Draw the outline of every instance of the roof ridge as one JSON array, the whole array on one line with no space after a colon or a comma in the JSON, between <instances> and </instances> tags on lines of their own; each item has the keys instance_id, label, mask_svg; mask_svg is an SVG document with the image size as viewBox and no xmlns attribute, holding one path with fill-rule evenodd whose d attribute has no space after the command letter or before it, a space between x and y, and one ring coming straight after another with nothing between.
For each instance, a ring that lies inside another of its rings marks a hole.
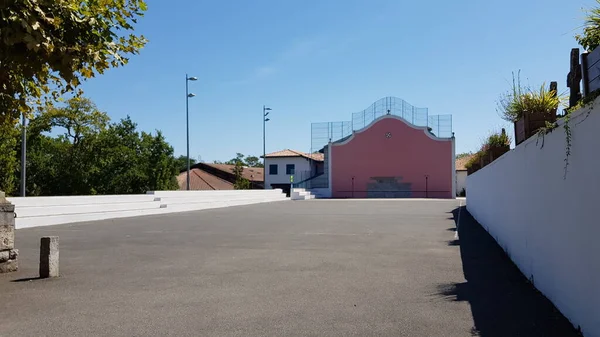
<instances>
[{"instance_id":1,"label":"roof ridge","mask_svg":"<svg viewBox=\"0 0 600 337\"><path fill-rule=\"evenodd\" d=\"M196 170L202 171L207 174L216 179L224 183L234 185L231 182L218 176L212 174L199 168L196 168ZM197 176L201 179L210 187L214 190L218 190L213 186L205 179L198 174L196 173Z\"/></svg>"},{"instance_id":2,"label":"roof ridge","mask_svg":"<svg viewBox=\"0 0 600 337\"><path fill-rule=\"evenodd\" d=\"M200 174L199 175L197 171L202 171L199 169L195 169L194 174L208 185L212 190L216 190L211 184L206 181L206 179L204 179Z\"/></svg>"}]
</instances>

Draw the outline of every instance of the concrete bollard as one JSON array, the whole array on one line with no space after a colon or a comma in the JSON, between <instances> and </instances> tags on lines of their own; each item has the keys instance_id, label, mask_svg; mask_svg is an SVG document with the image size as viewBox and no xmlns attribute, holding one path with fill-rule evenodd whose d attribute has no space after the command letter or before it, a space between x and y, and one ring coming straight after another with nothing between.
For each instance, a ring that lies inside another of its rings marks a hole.
<instances>
[{"instance_id":1,"label":"concrete bollard","mask_svg":"<svg viewBox=\"0 0 600 337\"><path fill-rule=\"evenodd\" d=\"M50 236L41 238L40 253L40 261L39 270L40 278L59 277L59 236Z\"/></svg>"}]
</instances>

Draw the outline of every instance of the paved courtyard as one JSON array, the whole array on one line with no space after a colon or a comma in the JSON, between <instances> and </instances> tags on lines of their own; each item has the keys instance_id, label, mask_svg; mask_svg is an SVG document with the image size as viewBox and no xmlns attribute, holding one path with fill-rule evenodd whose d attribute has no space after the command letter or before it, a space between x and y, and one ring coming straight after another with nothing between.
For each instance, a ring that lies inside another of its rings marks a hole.
<instances>
[{"instance_id":1,"label":"paved courtyard","mask_svg":"<svg viewBox=\"0 0 600 337\"><path fill-rule=\"evenodd\" d=\"M459 213L457 200L316 200L272 203L167 215L113 220L18 230L16 238L21 270L16 273L0 275L0 336L472 336L577 336L570 324L549 302L529 285L490 237L463 209L460 213L459 240L454 236ZM39 238L46 235L60 235L60 279L34 280L38 273Z\"/></svg>"}]
</instances>

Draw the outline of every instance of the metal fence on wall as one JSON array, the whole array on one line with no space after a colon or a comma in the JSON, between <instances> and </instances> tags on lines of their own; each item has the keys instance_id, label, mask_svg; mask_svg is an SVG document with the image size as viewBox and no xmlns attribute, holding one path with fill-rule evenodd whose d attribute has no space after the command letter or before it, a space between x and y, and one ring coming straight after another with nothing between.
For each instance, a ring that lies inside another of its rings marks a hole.
<instances>
[{"instance_id":1,"label":"metal fence on wall","mask_svg":"<svg viewBox=\"0 0 600 337\"><path fill-rule=\"evenodd\" d=\"M425 126L429 127L431 132L438 137L444 138L448 138L452 137L452 115L428 115L428 108L418 108L413 106L401 99L394 97L387 97L381 99L374 103L368 108L360 112L352 113L352 121L313 123L311 125L311 151L319 151L330 142L334 142L350 136L355 131L362 129L378 118L388 114L398 116L410 123L416 126Z\"/></svg>"}]
</instances>

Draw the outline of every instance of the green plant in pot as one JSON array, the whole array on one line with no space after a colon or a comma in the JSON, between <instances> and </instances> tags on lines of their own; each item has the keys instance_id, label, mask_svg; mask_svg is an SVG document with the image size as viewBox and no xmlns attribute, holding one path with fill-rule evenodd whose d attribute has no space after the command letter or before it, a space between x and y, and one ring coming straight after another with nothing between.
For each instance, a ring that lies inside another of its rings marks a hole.
<instances>
[{"instance_id":1,"label":"green plant in pot","mask_svg":"<svg viewBox=\"0 0 600 337\"><path fill-rule=\"evenodd\" d=\"M490 157L489 152L490 154L490 149L489 144L485 143L486 144L483 144L479 152L478 151L481 169L482 168L486 166L491 163Z\"/></svg>"},{"instance_id":2,"label":"green plant in pot","mask_svg":"<svg viewBox=\"0 0 600 337\"><path fill-rule=\"evenodd\" d=\"M522 86L520 80L520 76L515 79L513 73L513 82L511 90L501 96L498 105L498 111L503 119L514 124L515 132L515 143L517 145L535 134L541 128L545 127L548 123L554 123L557 118L557 110L566 97L557 94L556 82L552 82L549 89L543 83L539 89L535 90L531 88Z\"/></svg>"},{"instance_id":3,"label":"green plant in pot","mask_svg":"<svg viewBox=\"0 0 600 337\"><path fill-rule=\"evenodd\" d=\"M489 136L486 142L487 144L487 153L489 156L490 163L491 162L498 158L510 150L511 139L506 133L504 127L500 133L494 133Z\"/></svg>"}]
</instances>

